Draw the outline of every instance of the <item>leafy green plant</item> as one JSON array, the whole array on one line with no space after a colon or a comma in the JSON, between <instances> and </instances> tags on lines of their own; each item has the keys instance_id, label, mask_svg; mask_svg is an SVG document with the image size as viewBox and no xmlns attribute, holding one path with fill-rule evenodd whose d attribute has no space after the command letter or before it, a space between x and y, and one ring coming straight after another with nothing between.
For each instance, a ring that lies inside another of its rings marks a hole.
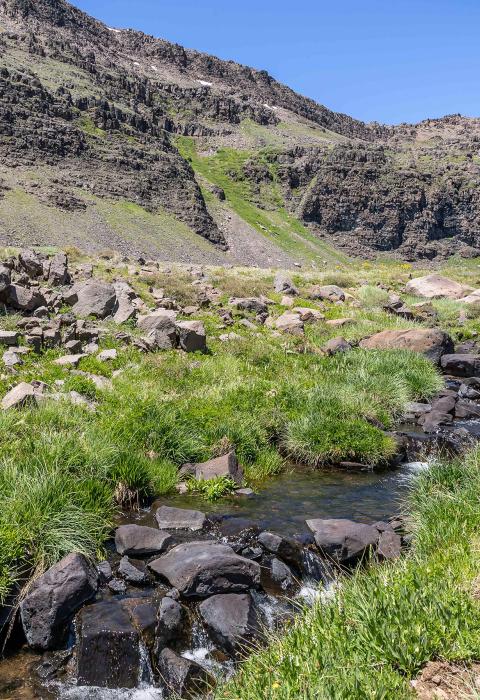
<instances>
[{"instance_id":1,"label":"leafy green plant","mask_svg":"<svg viewBox=\"0 0 480 700\"><path fill-rule=\"evenodd\" d=\"M225 476L221 476L206 480L200 480L193 478L189 478L186 482L187 488L190 493L198 494L209 501L215 501L226 496L230 495L238 488L235 482L230 478Z\"/></svg>"}]
</instances>

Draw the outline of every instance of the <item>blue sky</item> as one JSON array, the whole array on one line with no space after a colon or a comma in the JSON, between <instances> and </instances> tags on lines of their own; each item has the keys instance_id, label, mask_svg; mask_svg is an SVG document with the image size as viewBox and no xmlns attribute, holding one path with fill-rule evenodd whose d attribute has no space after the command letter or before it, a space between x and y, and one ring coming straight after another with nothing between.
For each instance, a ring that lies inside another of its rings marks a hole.
<instances>
[{"instance_id":1,"label":"blue sky","mask_svg":"<svg viewBox=\"0 0 480 700\"><path fill-rule=\"evenodd\" d=\"M375 120L387 123L411 122L458 112L470 116L480 116L480 0L296 0L172 0L72 0L75 5L114 27L135 28L186 46L269 71L274 77L331 108L367 121Z\"/></svg>"}]
</instances>

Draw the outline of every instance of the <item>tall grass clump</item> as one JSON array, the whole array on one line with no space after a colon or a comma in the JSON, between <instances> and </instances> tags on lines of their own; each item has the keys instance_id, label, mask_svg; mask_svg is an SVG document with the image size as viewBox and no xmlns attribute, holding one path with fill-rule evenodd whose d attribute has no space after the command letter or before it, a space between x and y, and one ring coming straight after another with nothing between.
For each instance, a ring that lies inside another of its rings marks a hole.
<instances>
[{"instance_id":1,"label":"tall grass clump","mask_svg":"<svg viewBox=\"0 0 480 700\"><path fill-rule=\"evenodd\" d=\"M468 662L480 658L480 603L478 594L480 569L478 550L480 531L480 450L476 449L466 460L435 464L415 478L406 507L412 533L411 548L402 559L357 570L351 577L340 580L333 596L307 610L287 629L270 637L268 645L244 662L237 676L216 692L215 700L255 700L262 698L316 700L340 700L362 698L373 700L414 700L410 682L430 659Z\"/></svg>"}]
</instances>

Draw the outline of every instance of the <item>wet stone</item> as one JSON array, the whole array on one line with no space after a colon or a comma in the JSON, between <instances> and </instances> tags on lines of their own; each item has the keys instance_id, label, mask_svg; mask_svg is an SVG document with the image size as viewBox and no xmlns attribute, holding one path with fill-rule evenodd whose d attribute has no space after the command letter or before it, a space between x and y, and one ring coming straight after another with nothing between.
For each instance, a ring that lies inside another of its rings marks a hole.
<instances>
[{"instance_id":1,"label":"wet stone","mask_svg":"<svg viewBox=\"0 0 480 700\"><path fill-rule=\"evenodd\" d=\"M128 614L120 603L115 601L104 601L84 608L78 615L77 672L78 685L87 685L108 688L132 688L137 686L140 673L140 646L138 633L132 623Z\"/></svg>"},{"instance_id":2,"label":"wet stone","mask_svg":"<svg viewBox=\"0 0 480 700\"><path fill-rule=\"evenodd\" d=\"M159 529L177 530L180 529L195 531L201 530L206 524L206 517L204 513L197 511L185 509L181 509L167 506L162 506L156 510L155 516Z\"/></svg>"},{"instance_id":3,"label":"wet stone","mask_svg":"<svg viewBox=\"0 0 480 700\"><path fill-rule=\"evenodd\" d=\"M206 597L219 593L242 592L250 588L256 588L260 583L260 568L257 563L237 555L229 546L210 541L184 543L176 546L165 555L149 563L149 568L157 575L168 580L171 585L177 588L183 597Z\"/></svg>"},{"instance_id":4,"label":"wet stone","mask_svg":"<svg viewBox=\"0 0 480 700\"><path fill-rule=\"evenodd\" d=\"M129 561L128 557L125 556L121 559L119 567L118 572L128 583L135 584L142 584L146 583L146 576L145 572L140 570Z\"/></svg>"}]
</instances>

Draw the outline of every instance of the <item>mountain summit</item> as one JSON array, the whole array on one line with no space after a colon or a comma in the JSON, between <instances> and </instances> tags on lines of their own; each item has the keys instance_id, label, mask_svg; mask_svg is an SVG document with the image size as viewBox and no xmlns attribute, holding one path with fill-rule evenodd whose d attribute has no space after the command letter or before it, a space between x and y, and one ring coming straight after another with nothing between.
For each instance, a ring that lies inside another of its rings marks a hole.
<instances>
[{"instance_id":1,"label":"mountain summit","mask_svg":"<svg viewBox=\"0 0 480 700\"><path fill-rule=\"evenodd\" d=\"M3 243L72 244L97 250L111 248L131 253L148 253L174 260L276 265L341 257L337 250L369 256L384 252L409 259L441 257L455 252L478 255L480 247L480 120L455 116L395 127L367 124L330 110L278 83L266 72L219 59L131 30L109 28L62 0L0 0L0 235Z\"/></svg>"}]
</instances>

